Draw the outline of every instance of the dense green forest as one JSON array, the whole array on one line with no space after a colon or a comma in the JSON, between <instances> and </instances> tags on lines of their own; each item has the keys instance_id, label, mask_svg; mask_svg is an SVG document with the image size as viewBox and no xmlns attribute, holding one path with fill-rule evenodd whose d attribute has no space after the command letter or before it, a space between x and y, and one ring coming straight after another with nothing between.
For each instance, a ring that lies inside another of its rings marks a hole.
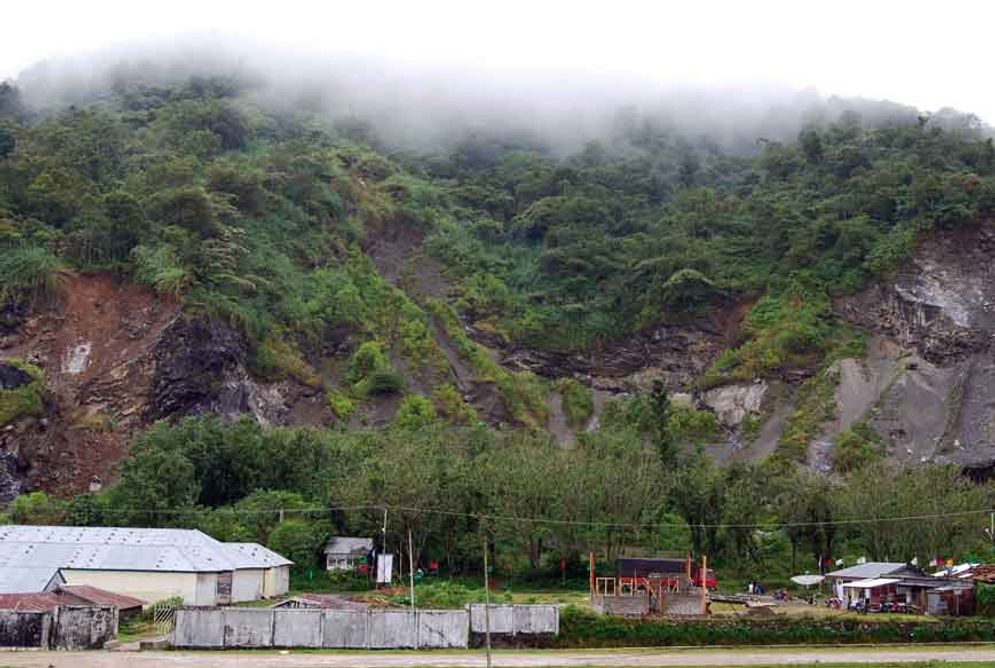
<instances>
[{"instance_id":1,"label":"dense green forest","mask_svg":"<svg viewBox=\"0 0 995 668\"><path fill-rule=\"evenodd\" d=\"M262 541L293 558L302 572L314 566L321 547L330 534L379 536L384 509L388 510L388 545L403 552L410 529L420 558L438 560L449 573L478 572L482 535L491 536L505 576L556 579L561 557L579 572L589 550L608 562L626 549L705 553L727 573L787 576L802 570L817 571L820 557L888 559L989 558L988 540L982 532L994 490L963 479L955 466L897 469L886 461L871 462L841 481L802 470L785 471L767 463L718 466L700 450L688 454L677 466L661 466L657 451L651 446L652 406L631 404L613 412L604 429L584 435L576 447L564 450L547 437L518 431L499 432L483 427L455 428L435 420L378 430L343 432L282 428L263 430L250 417L230 424L215 418L189 418L173 426L160 423L136 439L131 457L124 462L120 482L108 491L61 500L39 492L19 496L7 511L11 522L196 527L222 540ZM912 523L888 518L926 516Z\"/></svg>"},{"instance_id":2,"label":"dense green forest","mask_svg":"<svg viewBox=\"0 0 995 668\"><path fill-rule=\"evenodd\" d=\"M363 342L348 354L341 384L324 388L332 411L344 420L369 396L403 392L404 381L391 360L402 359L408 368L441 368L446 364L431 331L432 317L442 322L477 375L496 384L518 428L488 428L450 384L406 395L394 423L382 430L262 428L247 418L230 424L212 417L158 423L136 437L118 484L102 493L65 500L38 493L19 497L7 511L13 521L197 526L220 538L266 541L307 566L329 532L376 534L383 506L392 508L391 541L413 529L421 553L458 571L476 564L480 531L487 531L514 567L538 569L592 549L609 558L625 547L705 551L729 566L772 568L793 559L811 569L819 555L902 558L964 555L985 545L973 514L909 524L870 519L989 508L991 492L942 467L895 471L876 460L858 430L848 435L851 456L832 480L795 469L790 443L807 437L804 414L791 426L784 451L764 462L718 468L694 445L716 436L712 414L670 405L663 390L610 401L595 432L580 434L574 448L558 448L541 428L546 380L500 368L464 331L463 322L501 342L555 351L578 351L619 339L663 319L678 321L726 304L752 302L738 339L699 382L701 387L822 368L844 349L859 347L861 339L831 315L831 300L898 266L925 233L968 225L995 209L995 148L977 132L942 130L924 116L916 124L866 129L855 115L803 131L794 143L759 141L756 156L729 155L705 138L680 137L650 117L622 116L613 134L569 156L552 155L537 139L467 134L445 151L423 154L388 149L362 124L337 125L319 116L276 114L246 96L239 81L213 77L167 86L123 84L93 103L42 116L20 105L16 87L0 87L0 300L43 307L73 272L111 271L239 329L250 343L253 374L322 387L313 359L330 331L345 328ZM420 294L385 281L364 249L388 231L399 228L438 263L451 290L444 296ZM566 413L580 424L591 412L589 390L575 381L561 380Z\"/></svg>"}]
</instances>

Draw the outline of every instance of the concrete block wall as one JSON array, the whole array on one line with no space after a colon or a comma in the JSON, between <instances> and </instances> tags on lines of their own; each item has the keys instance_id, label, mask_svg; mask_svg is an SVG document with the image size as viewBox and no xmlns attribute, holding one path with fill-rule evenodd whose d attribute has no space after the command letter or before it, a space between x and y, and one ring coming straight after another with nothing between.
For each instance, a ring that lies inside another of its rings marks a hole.
<instances>
[{"instance_id":1,"label":"concrete block wall","mask_svg":"<svg viewBox=\"0 0 995 668\"><path fill-rule=\"evenodd\" d=\"M273 647L274 639L275 611L270 609L230 608L223 611L224 631L224 647L259 648Z\"/></svg>"},{"instance_id":2,"label":"concrete block wall","mask_svg":"<svg viewBox=\"0 0 995 668\"><path fill-rule=\"evenodd\" d=\"M315 647L349 649L432 648L465 648L469 646L472 622L476 613L469 610L382 610L354 611L306 609L180 608L176 613L172 644L179 648ZM492 616L492 633L514 634L558 633L558 608L554 606L497 606L496 616ZM477 624L482 633L483 606L480 606Z\"/></svg>"},{"instance_id":3,"label":"concrete block wall","mask_svg":"<svg viewBox=\"0 0 995 668\"><path fill-rule=\"evenodd\" d=\"M0 611L0 647L27 647L47 649L65 649L70 650L102 648L106 642L116 637L118 626L118 608L111 606L58 606L50 612L35 612L4 610Z\"/></svg>"},{"instance_id":4,"label":"concrete block wall","mask_svg":"<svg viewBox=\"0 0 995 668\"><path fill-rule=\"evenodd\" d=\"M49 636L52 616L48 613L7 610L0 610L0 647L32 647L47 648L49 643Z\"/></svg>"},{"instance_id":5,"label":"concrete block wall","mask_svg":"<svg viewBox=\"0 0 995 668\"><path fill-rule=\"evenodd\" d=\"M225 640L223 610L215 608L178 608L175 613L173 635L173 644L177 647L215 648L224 647Z\"/></svg>"},{"instance_id":6,"label":"concrete block wall","mask_svg":"<svg viewBox=\"0 0 995 668\"><path fill-rule=\"evenodd\" d=\"M324 610L322 614L322 646L326 648L359 649L364 649L368 647L369 623L369 613L364 611Z\"/></svg>"},{"instance_id":7,"label":"concrete block wall","mask_svg":"<svg viewBox=\"0 0 995 668\"><path fill-rule=\"evenodd\" d=\"M628 617L641 617L648 614L650 601L649 597L645 595L627 596L613 596L595 595L593 603L595 610L604 614Z\"/></svg>"},{"instance_id":8,"label":"concrete block wall","mask_svg":"<svg viewBox=\"0 0 995 668\"><path fill-rule=\"evenodd\" d=\"M484 634L487 627L484 618L489 618L490 633L504 635L558 634L559 626L559 608L555 605L491 605L485 617L485 606L481 604L471 604L468 608L470 615L470 631L475 634Z\"/></svg>"},{"instance_id":9,"label":"concrete block wall","mask_svg":"<svg viewBox=\"0 0 995 668\"><path fill-rule=\"evenodd\" d=\"M468 612L463 610L427 610L419 611L417 616L418 628L418 647L449 648L465 648L469 646L469 633Z\"/></svg>"},{"instance_id":10,"label":"concrete block wall","mask_svg":"<svg viewBox=\"0 0 995 668\"><path fill-rule=\"evenodd\" d=\"M273 633L273 646L284 648L319 648L323 647L322 638L323 614L321 610L311 609L292 609L282 611L289 614L274 614Z\"/></svg>"},{"instance_id":11,"label":"concrete block wall","mask_svg":"<svg viewBox=\"0 0 995 668\"><path fill-rule=\"evenodd\" d=\"M115 638L117 634L119 610L114 606L57 606L53 612L49 644L50 648L73 650L102 648L106 642Z\"/></svg>"}]
</instances>

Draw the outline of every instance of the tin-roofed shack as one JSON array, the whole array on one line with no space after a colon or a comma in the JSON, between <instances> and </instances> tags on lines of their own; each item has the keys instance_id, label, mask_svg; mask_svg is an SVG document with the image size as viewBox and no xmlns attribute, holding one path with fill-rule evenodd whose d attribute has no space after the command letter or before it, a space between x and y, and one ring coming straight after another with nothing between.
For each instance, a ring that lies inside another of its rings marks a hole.
<instances>
[{"instance_id":1,"label":"tin-roofed shack","mask_svg":"<svg viewBox=\"0 0 995 668\"><path fill-rule=\"evenodd\" d=\"M330 571L347 571L355 569L358 565L367 563L368 556L374 548L373 539L358 537L334 537L329 540L324 550L326 558L326 569Z\"/></svg>"}]
</instances>

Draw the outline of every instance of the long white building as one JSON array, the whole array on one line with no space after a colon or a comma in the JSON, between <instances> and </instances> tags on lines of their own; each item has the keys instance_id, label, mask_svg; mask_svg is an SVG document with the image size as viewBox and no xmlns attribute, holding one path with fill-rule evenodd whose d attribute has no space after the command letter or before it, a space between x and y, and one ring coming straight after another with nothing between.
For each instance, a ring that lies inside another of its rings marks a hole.
<instances>
[{"instance_id":1,"label":"long white building","mask_svg":"<svg viewBox=\"0 0 995 668\"><path fill-rule=\"evenodd\" d=\"M197 530L129 528L0 525L0 572L7 572L11 577L0 577L0 593L41 591L61 583L90 585L152 602L180 596L186 604L206 606L221 605L285 594L289 585L290 561L260 545L249 543L222 543Z\"/></svg>"}]
</instances>

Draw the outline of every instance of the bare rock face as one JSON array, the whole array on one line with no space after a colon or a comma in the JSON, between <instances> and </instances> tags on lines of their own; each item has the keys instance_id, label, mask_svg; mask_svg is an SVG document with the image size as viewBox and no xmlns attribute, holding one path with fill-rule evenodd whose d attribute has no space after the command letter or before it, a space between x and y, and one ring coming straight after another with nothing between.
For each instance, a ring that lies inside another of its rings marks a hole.
<instances>
[{"instance_id":1,"label":"bare rock face","mask_svg":"<svg viewBox=\"0 0 995 668\"><path fill-rule=\"evenodd\" d=\"M510 368L526 369L542 376L556 378L567 376L588 379L593 387L610 391L626 391L650 388L654 379L663 380L670 391L682 391L691 386L725 348L733 343L741 321L751 304L739 303L715 305L710 312L701 316L670 321L665 319L652 327L619 340L581 352L561 353L522 348L505 351L503 363ZM501 341L486 341L499 348ZM483 338L474 332L474 338Z\"/></svg>"},{"instance_id":2,"label":"bare rock face","mask_svg":"<svg viewBox=\"0 0 995 668\"><path fill-rule=\"evenodd\" d=\"M252 377L248 369L248 343L242 335L221 321L201 317L181 318L177 319L164 331L154 352L155 368L145 413L146 421L190 415L216 414L231 419L249 412L263 425L279 425L299 422L296 418L307 413L306 404L315 403L317 392L290 381L270 383L261 382ZM316 403L327 413L323 400L319 396Z\"/></svg>"},{"instance_id":3,"label":"bare rock face","mask_svg":"<svg viewBox=\"0 0 995 668\"><path fill-rule=\"evenodd\" d=\"M728 385L705 392L701 398L703 403L713 411L720 423L728 427L737 427L748 414L759 414L768 388L767 382Z\"/></svg>"},{"instance_id":4,"label":"bare rock face","mask_svg":"<svg viewBox=\"0 0 995 668\"><path fill-rule=\"evenodd\" d=\"M837 310L845 319L875 333L866 361L844 361L836 400L841 413L840 429L864 418L882 437L896 459L919 463L948 461L969 465L995 461L995 356L995 263L995 228L989 223L981 223L969 229L939 234L921 244L914 255L896 275L860 293L838 301Z\"/></svg>"},{"instance_id":5,"label":"bare rock face","mask_svg":"<svg viewBox=\"0 0 995 668\"><path fill-rule=\"evenodd\" d=\"M969 230L937 235L921 244L914 255L894 277L837 303L839 312L847 320L884 335L935 364L947 364L989 349L995 336L995 264L992 259L995 248L995 227L986 223Z\"/></svg>"},{"instance_id":6,"label":"bare rock face","mask_svg":"<svg viewBox=\"0 0 995 668\"><path fill-rule=\"evenodd\" d=\"M155 369L145 414L149 421L179 415L215 413L231 416L248 410L248 393L245 383L245 364L247 356L247 343L243 337L222 323L200 317L190 318L178 318L165 331L154 351Z\"/></svg>"}]
</instances>

